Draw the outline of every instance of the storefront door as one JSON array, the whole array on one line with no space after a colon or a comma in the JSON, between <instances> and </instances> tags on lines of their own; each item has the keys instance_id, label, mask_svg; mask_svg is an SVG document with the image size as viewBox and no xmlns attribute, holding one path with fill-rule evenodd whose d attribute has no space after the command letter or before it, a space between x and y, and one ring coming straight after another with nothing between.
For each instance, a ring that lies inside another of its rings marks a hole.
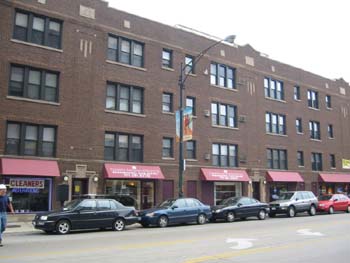
<instances>
[{"instance_id":1,"label":"storefront door","mask_svg":"<svg viewBox=\"0 0 350 263\"><path fill-rule=\"evenodd\" d=\"M82 179L74 178L72 184L72 195L73 199L78 197L82 195L88 194L88 179Z\"/></svg>"},{"instance_id":2,"label":"storefront door","mask_svg":"<svg viewBox=\"0 0 350 263\"><path fill-rule=\"evenodd\" d=\"M260 200L260 182L254 182L252 183L253 189L253 198L258 199L256 200Z\"/></svg>"}]
</instances>

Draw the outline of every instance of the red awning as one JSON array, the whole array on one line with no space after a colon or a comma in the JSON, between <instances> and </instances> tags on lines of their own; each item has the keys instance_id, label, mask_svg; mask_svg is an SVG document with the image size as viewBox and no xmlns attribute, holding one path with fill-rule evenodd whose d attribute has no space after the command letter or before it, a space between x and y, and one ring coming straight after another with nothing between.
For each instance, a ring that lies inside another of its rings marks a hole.
<instances>
[{"instance_id":1,"label":"red awning","mask_svg":"<svg viewBox=\"0 0 350 263\"><path fill-rule=\"evenodd\" d=\"M201 168L202 179L208 181L233 181L246 182L250 181L249 177L245 170L241 170L221 169L213 169Z\"/></svg>"},{"instance_id":2,"label":"red awning","mask_svg":"<svg viewBox=\"0 0 350 263\"><path fill-rule=\"evenodd\" d=\"M304 182L304 181L300 174L296 172L288 172L272 171L268 171L267 174L267 181L272 182Z\"/></svg>"},{"instance_id":3,"label":"red awning","mask_svg":"<svg viewBox=\"0 0 350 263\"><path fill-rule=\"evenodd\" d=\"M159 166L148 166L134 165L112 164L104 164L104 176L105 178L116 179L164 179L164 176Z\"/></svg>"},{"instance_id":4,"label":"red awning","mask_svg":"<svg viewBox=\"0 0 350 263\"><path fill-rule=\"evenodd\" d=\"M18 159L2 158L1 161L0 173L3 175L20 176L39 176L56 177L60 176L60 173L57 161L35 160L22 159Z\"/></svg>"},{"instance_id":5,"label":"red awning","mask_svg":"<svg viewBox=\"0 0 350 263\"><path fill-rule=\"evenodd\" d=\"M320 173L319 176L319 181L323 182L332 183L350 183L350 174L344 174L336 173L332 174Z\"/></svg>"}]
</instances>

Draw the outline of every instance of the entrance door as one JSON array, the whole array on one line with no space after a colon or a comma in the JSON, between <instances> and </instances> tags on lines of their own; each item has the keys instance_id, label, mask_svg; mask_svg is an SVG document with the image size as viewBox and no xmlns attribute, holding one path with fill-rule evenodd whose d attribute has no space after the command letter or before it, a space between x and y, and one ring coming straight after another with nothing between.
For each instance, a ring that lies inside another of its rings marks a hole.
<instances>
[{"instance_id":1,"label":"entrance door","mask_svg":"<svg viewBox=\"0 0 350 263\"><path fill-rule=\"evenodd\" d=\"M88 194L88 179L81 179L73 178L72 185L72 197L73 199L78 197L82 195Z\"/></svg>"},{"instance_id":2,"label":"entrance door","mask_svg":"<svg viewBox=\"0 0 350 263\"><path fill-rule=\"evenodd\" d=\"M160 201L163 201L170 198L174 198L174 181L170 180L164 180L163 183L163 200Z\"/></svg>"},{"instance_id":3,"label":"entrance door","mask_svg":"<svg viewBox=\"0 0 350 263\"><path fill-rule=\"evenodd\" d=\"M260 201L260 182L253 182L252 187L253 185L253 198Z\"/></svg>"}]
</instances>

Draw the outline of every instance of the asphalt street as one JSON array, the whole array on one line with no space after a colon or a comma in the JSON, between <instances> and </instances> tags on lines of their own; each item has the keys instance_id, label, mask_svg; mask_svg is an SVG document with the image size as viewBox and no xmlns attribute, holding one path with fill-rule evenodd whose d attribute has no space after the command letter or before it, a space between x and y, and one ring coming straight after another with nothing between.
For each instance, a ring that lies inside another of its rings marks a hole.
<instances>
[{"instance_id":1,"label":"asphalt street","mask_svg":"<svg viewBox=\"0 0 350 263\"><path fill-rule=\"evenodd\" d=\"M124 232L102 231L91 231L77 232L62 236L52 234L48 235L40 231L8 233L4 236L4 247L0 248L0 263L49 262L140 262L144 263L151 262L181 263L218 262L255 262L259 263L270 262L297 262L320 263L333 261L339 263L350 262L350 214L338 213L333 215L320 215L311 217L306 214L291 218L282 216L262 221L251 219L229 223L213 223L202 225L189 225L173 226L165 228L143 228L137 224L129 227Z\"/></svg>"}]
</instances>

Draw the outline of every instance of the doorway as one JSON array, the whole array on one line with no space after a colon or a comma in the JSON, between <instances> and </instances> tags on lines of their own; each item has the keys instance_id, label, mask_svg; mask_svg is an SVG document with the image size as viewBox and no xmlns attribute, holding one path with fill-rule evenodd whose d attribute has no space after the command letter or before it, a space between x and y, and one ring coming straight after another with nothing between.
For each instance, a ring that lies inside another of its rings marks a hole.
<instances>
[{"instance_id":1,"label":"doorway","mask_svg":"<svg viewBox=\"0 0 350 263\"><path fill-rule=\"evenodd\" d=\"M259 181L255 182L253 180L253 198L260 201L260 183Z\"/></svg>"},{"instance_id":2,"label":"doorway","mask_svg":"<svg viewBox=\"0 0 350 263\"><path fill-rule=\"evenodd\" d=\"M82 195L88 194L88 180L87 178L81 179L73 178L72 183L72 199L74 199Z\"/></svg>"}]
</instances>

